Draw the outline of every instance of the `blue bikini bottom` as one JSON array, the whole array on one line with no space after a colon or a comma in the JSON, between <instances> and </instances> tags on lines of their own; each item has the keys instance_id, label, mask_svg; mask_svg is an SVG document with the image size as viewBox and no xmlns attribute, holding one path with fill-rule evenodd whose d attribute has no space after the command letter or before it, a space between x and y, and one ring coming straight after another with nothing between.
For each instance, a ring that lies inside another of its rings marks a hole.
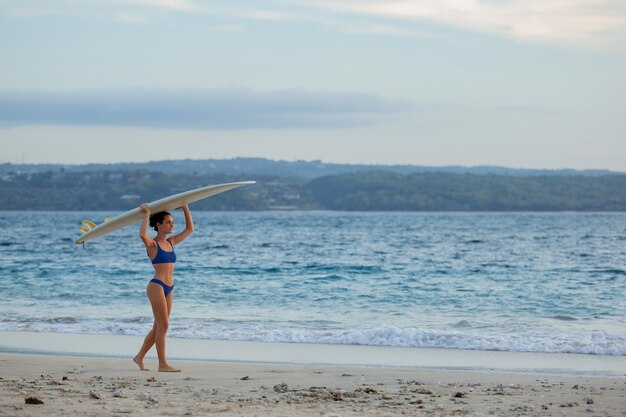
<instances>
[{"instance_id":1,"label":"blue bikini bottom","mask_svg":"<svg viewBox=\"0 0 626 417\"><path fill-rule=\"evenodd\" d=\"M154 283L160 285L164 288L163 289L165 297L167 297L172 290L174 289L174 285L170 286L167 285L163 282L157 279L153 279L149 282Z\"/></svg>"}]
</instances>

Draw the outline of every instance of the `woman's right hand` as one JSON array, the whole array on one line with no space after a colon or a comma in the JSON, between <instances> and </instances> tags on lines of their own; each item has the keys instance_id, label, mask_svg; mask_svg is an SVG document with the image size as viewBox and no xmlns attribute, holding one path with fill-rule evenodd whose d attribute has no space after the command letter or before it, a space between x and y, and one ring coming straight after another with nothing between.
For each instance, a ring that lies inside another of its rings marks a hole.
<instances>
[{"instance_id":1,"label":"woman's right hand","mask_svg":"<svg viewBox=\"0 0 626 417\"><path fill-rule=\"evenodd\" d=\"M145 215L150 215L150 209L147 204L148 203L144 203L139 206L139 211Z\"/></svg>"}]
</instances>

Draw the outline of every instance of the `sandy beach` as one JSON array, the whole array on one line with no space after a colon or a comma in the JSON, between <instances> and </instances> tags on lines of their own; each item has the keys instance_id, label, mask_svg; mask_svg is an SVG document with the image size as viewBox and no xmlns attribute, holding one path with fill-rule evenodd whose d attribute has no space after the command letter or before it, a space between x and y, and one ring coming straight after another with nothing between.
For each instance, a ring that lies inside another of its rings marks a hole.
<instances>
[{"instance_id":1,"label":"sandy beach","mask_svg":"<svg viewBox=\"0 0 626 417\"><path fill-rule=\"evenodd\" d=\"M0 358L0 416L68 416L151 415L178 416L186 415L253 416L390 416L413 415L436 416L622 416L626 415L626 378L611 376L578 376L468 371L425 370L378 367L344 367L332 365L310 365L177 361L183 372L176 374L138 371L130 359L112 359L42 355L3 354ZM154 360L147 360L148 366L155 366Z\"/></svg>"}]
</instances>

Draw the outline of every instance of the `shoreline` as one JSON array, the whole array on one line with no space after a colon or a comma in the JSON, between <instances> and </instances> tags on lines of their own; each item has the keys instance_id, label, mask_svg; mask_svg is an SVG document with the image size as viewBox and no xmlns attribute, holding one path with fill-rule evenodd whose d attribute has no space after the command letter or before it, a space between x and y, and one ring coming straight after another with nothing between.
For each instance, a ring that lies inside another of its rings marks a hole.
<instances>
[{"instance_id":1,"label":"shoreline","mask_svg":"<svg viewBox=\"0 0 626 417\"><path fill-rule=\"evenodd\" d=\"M142 342L142 337L59 333L0 332L0 416L14 417L43 416L48 417L138 415L194 415L283 417L332 417L428 415L442 417L463 415L476 416L498 415L517 416L623 416L626 409L626 358L588 355L465 351L449 349L435 349L196 340L168 338L169 364L182 369L181 373L157 373L154 349L144 362L151 371L139 371L131 358Z\"/></svg>"},{"instance_id":2,"label":"shoreline","mask_svg":"<svg viewBox=\"0 0 626 417\"><path fill-rule=\"evenodd\" d=\"M174 361L243 364L267 364L305 366L332 366L408 370L495 373L511 373L537 375L624 377L626 370L626 356L524 352L485 351L437 348L420 348L350 345L310 344L168 338L168 358ZM132 357L144 339L138 336L31 332L10 332L0 331L0 355L19 355L117 359ZM156 354L153 348L147 356L148 361L153 360Z\"/></svg>"},{"instance_id":3,"label":"shoreline","mask_svg":"<svg viewBox=\"0 0 626 417\"><path fill-rule=\"evenodd\" d=\"M0 416L47 416L51 417L117 415L152 415L285 416L343 417L424 415L445 417L462 415L553 416L623 415L626 408L626 377L546 375L512 373L345 366L245 363L226 363L202 361L172 362L184 371L176 374L151 371L141 372L130 359L112 359L45 355L0 354ZM149 359L147 365L153 367L157 363Z\"/></svg>"}]
</instances>

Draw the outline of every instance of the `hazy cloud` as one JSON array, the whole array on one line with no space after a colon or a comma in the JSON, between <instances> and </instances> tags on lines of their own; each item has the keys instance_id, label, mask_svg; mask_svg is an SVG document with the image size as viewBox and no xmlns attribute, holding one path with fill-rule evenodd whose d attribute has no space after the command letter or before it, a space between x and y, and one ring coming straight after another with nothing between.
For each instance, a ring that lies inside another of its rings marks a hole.
<instances>
[{"instance_id":1,"label":"hazy cloud","mask_svg":"<svg viewBox=\"0 0 626 417\"><path fill-rule=\"evenodd\" d=\"M543 0L538 2L525 0L504 0L500 1L486 0L387 0L383 1L361 0L344 0L340 1L320 0L294 0L290 3L347 14L357 14L405 20L433 21L456 27L484 32L525 41L536 41L599 48L622 48L626 40L626 3L621 0Z\"/></svg>"},{"instance_id":2,"label":"hazy cloud","mask_svg":"<svg viewBox=\"0 0 626 417\"><path fill-rule=\"evenodd\" d=\"M184 90L146 90L135 89L114 91L52 92L0 92L0 124L4 126L47 125L68 125L127 126L157 128L196 129L304 128L327 128L364 126L378 122L385 115L404 111L409 107L405 103L385 99L373 94L354 94L292 90L263 92L246 89L222 89L198 91Z\"/></svg>"},{"instance_id":3,"label":"hazy cloud","mask_svg":"<svg viewBox=\"0 0 626 417\"><path fill-rule=\"evenodd\" d=\"M120 4L144 6L156 7L189 12L200 11L206 10L203 6L201 6L199 2L195 2L190 0L111 0L110 3Z\"/></svg>"},{"instance_id":4,"label":"hazy cloud","mask_svg":"<svg viewBox=\"0 0 626 417\"><path fill-rule=\"evenodd\" d=\"M350 33L369 33L387 35L415 36L421 30L404 26L395 28L391 21L414 22L434 22L457 28L487 33L518 40L570 45L588 48L623 49L626 42L626 3L622 0L545 0L539 1L517 0L328 0L284 0L280 1L260 0L242 2L186 0L35 0L25 3L21 0L6 0L0 6L16 16L27 16L51 14L63 14L96 13L102 16L113 14L131 22L137 21L139 15L157 10L236 18L247 20L284 21L314 21L335 29L343 25ZM385 20L355 27L351 17L377 17Z\"/></svg>"}]
</instances>

